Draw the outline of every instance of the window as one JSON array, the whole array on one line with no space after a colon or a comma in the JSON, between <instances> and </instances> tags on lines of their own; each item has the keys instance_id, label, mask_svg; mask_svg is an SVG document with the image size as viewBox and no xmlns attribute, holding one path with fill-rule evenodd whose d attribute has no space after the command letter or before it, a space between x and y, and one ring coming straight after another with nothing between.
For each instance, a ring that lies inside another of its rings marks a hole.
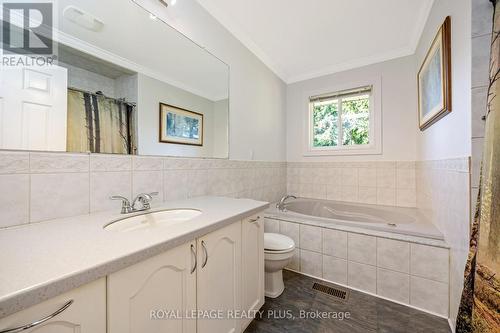
<instances>
[{"instance_id":1,"label":"window","mask_svg":"<svg viewBox=\"0 0 500 333\"><path fill-rule=\"evenodd\" d=\"M332 93L309 97L309 133L309 151L328 151L332 152L339 151L343 152L351 150L373 152L376 138L374 123L375 122L372 90L372 85Z\"/></svg>"}]
</instances>

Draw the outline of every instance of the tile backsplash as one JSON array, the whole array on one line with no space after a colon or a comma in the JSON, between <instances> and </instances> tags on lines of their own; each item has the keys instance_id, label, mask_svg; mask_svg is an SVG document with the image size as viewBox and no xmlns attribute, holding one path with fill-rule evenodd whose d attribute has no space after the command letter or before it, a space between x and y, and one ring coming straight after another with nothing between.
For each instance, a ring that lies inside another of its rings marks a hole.
<instances>
[{"instance_id":1,"label":"tile backsplash","mask_svg":"<svg viewBox=\"0 0 500 333\"><path fill-rule=\"evenodd\" d=\"M469 157L453 159L430 161L422 161L417 163L417 206L420 212L436 225L444 235L449 244L460 250L467 252L469 248L470 210L470 184L471 178Z\"/></svg>"},{"instance_id":2,"label":"tile backsplash","mask_svg":"<svg viewBox=\"0 0 500 333\"><path fill-rule=\"evenodd\" d=\"M450 292L450 317L453 322L457 315L463 284L464 269L469 247L470 209L470 192L471 175L469 158L457 158L453 159L417 162L416 174L417 184L417 208L434 224L439 228L450 246L450 280L449 284Z\"/></svg>"},{"instance_id":3,"label":"tile backsplash","mask_svg":"<svg viewBox=\"0 0 500 333\"><path fill-rule=\"evenodd\" d=\"M180 199L206 195L253 198L258 200L277 201L286 191L286 162L241 161L225 160L113 155L0 151L0 228L5 227L91 213L111 209L120 210L120 202L109 200L110 195L122 195L130 198L142 192L160 192L156 200L162 201Z\"/></svg>"},{"instance_id":4,"label":"tile backsplash","mask_svg":"<svg viewBox=\"0 0 500 333\"><path fill-rule=\"evenodd\" d=\"M415 169L416 163L412 161L379 161L372 161L368 162L288 162L287 167L287 187L288 193L303 197L319 199L338 200L352 202L408 207L416 207L416 176Z\"/></svg>"},{"instance_id":5,"label":"tile backsplash","mask_svg":"<svg viewBox=\"0 0 500 333\"><path fill-rule=\"evenodd\" d=\"M0 151L0 188L4 189L0 194L0 227L5 227L120 208L120 203L109 199L110 195L122 195L132 197L142 192L159 192L157 200L165 201L207 195L214 195L251 198L275 202L286 193L304 197L396 206L416 207L416 197L415 162L343 162L339 163L323 162L273 162L178 158L146 156Z\"/></svg>"}]
</instances>

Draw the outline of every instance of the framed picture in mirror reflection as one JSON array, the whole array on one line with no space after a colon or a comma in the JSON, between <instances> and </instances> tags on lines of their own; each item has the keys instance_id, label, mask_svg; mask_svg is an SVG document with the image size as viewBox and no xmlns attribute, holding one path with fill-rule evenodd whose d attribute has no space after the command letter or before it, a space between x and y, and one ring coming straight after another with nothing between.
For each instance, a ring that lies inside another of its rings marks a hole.
<instances>
[{"instance_id":1,"label":"framed picture in mirror reflection","mask_svg":"<svg viewBox=\"0 0 500 333\"><path fill-rule=\"evenodd\" d=\"M159 141L163 143L182 144L186 145L203 146L203 114L163 103L160 103L159 108L160 121L159 136Z\"/></svg>"}]
</instances>

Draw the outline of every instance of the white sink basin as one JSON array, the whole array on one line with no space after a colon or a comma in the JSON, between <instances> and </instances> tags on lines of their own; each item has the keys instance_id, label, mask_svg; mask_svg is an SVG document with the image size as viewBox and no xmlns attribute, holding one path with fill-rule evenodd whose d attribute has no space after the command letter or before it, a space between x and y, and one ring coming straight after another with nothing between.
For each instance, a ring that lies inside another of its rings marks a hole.
<instances>
[{"instance_id":1,"label":"white sink basin","mask_svg":"<svg viewBox=\"0 0 500 333\"><path fill-rule=\"evenodd\" d=\"M104 229L108 231L123 232L129 232L138 230L151 229L168 226L176 225L193 219L201 214L201 211L194 209L170 209L172 210L167 210L142 214L114 221L104 226Z\"/></svg>"}]
</instances>

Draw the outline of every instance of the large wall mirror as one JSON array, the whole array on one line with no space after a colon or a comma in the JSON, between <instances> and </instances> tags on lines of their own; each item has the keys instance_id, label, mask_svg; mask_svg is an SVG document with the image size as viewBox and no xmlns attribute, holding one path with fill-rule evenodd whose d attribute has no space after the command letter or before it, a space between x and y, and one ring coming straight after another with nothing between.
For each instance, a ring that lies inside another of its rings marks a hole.
<instances>
[{"instance_id":1,"label":"large wall mirror","mask_svg":"<svg viewBox=\"0 0 500 333\"><path fill-rule=\"evenodd\" d=\"M52 66L1 66L0 86L0 149L9 149L151 155L221 158L228 158L229 84L229 69L227 65L131 0L58 0L54 6L54 41L57 58ZM11 28L12 41L17 29ZM20 27L16 32L21 35L25 32Z\"/></svg>"}]
</instances>

